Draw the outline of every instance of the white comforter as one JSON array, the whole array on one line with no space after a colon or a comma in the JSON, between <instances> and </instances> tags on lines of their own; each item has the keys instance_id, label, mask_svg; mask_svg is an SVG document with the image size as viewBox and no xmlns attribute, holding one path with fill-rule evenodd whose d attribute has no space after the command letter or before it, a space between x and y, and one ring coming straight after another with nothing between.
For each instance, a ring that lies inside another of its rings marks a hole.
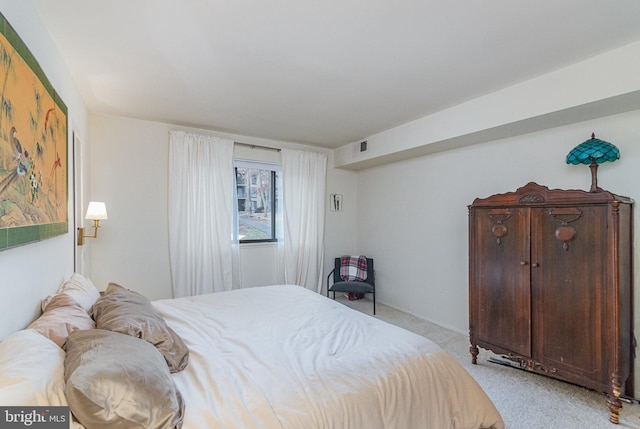
<instances>
[{"instance_id":1,"label":"white comforter","mask_svg":"<svg viewBox=\"0 0 640 429\"><path fill-rule=\"evenodd\" d=\"M186 404L183 429L210 428L279 428L392 429L503 428L504 424L495 407L474 379L449 355L428 339L350 309L341 304L297 286L269 286L169 300L160 300L153 303L190 349L190 363L184 371L173 376Z\"/></svg>"}]
</instances>

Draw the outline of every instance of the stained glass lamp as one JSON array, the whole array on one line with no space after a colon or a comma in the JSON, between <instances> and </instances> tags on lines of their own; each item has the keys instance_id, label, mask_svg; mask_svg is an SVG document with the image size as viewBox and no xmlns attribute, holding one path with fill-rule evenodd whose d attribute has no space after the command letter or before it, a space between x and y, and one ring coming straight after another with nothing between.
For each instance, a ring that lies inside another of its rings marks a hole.
<instances>
[{"instance_id":1,"label":"stained glass lamp","mask_svg":"<svg viewBox=\"0 0 640 429\"><path fill-rule=\"evenodd\" d=\"M592 133L591 139L587 140L580 144L570 151L566 158L566 163L575 165L580 164L588 164L591 171L592 180L590 192L599 192L603 190L597 186L597 171L598 165L607 161L613 162L620 158L619 149L611 143L595 138L595 134Z\"/></svg>"}]
</instances>

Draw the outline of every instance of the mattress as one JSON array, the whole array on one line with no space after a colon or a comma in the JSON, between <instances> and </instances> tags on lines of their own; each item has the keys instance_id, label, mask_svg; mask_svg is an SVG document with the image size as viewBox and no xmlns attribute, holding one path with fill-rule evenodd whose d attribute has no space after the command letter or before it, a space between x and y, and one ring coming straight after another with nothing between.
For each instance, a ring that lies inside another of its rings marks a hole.
<instances>
[{"instance_id":1,"label":"mattress","mask_svg":"<svg viewBox=\"0 0 640 429\"><path fill-rule=\"evenodd\" d=\"M351 309L337 302L298 286L276 285L152 302L170 327L180 335L190 350L189 366L172 376L185 401L183 429L210 428L364 428L415 429L420 428L455 429L504 428L503 420L494 405L479 385L457 361L429 339Z\"/></svg>"}]
</instances>

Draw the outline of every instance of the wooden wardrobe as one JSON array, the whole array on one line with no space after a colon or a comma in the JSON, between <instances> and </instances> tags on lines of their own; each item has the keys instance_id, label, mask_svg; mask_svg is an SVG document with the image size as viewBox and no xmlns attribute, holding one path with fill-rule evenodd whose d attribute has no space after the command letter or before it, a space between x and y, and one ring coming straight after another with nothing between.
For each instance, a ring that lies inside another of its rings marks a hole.
<instances>
[{"instance_id":1,"label":"wooden wardrobe","mask_svg":"<svg viewBox=\"0 0 640 429\"><path fill-rule=\"evenodd\" d=\"M618 423L618 414L621 408L620 395L633 396L633 363L634 345L632 311L632 200L606 191L592 193L579 190L552 190L534 183L530 183L512 192L476 199L469 207L469 263L470 335L472 362L476 364L480 346L518 363L521 368L606 393L611 422Z\"/></svg>"}]
</instances>

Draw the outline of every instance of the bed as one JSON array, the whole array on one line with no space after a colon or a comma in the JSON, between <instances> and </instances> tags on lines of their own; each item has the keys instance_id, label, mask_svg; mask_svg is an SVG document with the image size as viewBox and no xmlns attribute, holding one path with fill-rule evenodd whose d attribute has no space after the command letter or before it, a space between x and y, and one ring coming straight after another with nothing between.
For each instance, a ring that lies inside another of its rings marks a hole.
<instances>
[{"instance_id":1,"label":"bed","mask_svg":"<svg viewBox=\"0 0 640 429\"><path fill-rule=\"evenodd\" d=\"M126 412L136 409L129 421L140 418L142 423L128 427L239 428L433 428L504 429L504 423L494 405L474 379L449 355L428 339L351 309L339 303L297 286L280 285L244 289L198 296L154 301L150 305L174 337L167 342L188 349L188 355L173 354L166 360L150 361L157 349L172 349L165 344L154 344L134 333L116 333L99 328L72 330L62 348L31 327L0 342L0 371L4 372L0 386L0 405L65 405L75 402L70 408L78 416L83 414L76 401L77 392L68 388L78 371L69 367L90 362L89 378L101 371L112 350L117 366L138 355L144 360L134 372L129 367L124 373L135 379L139 372L162 373L161 393L146 392L147 387L155 382L146 374L140 376L144 383L132 382L122 375L98 375L98 381L82 379L92 392L104 384L118 384L104 389L129 399ZM110 345L100 341L101 350L88 357L78 351L79 338L102 333L117 337ZM41 359L26 360L21 367L8 355L21 348L30 356L39 348L46 348L46 368L42 368ZM103 407L89 416L108 420L114 412ZM24 382L27 373L36 378L34 386ZM113 423L101 426L94 421L86 427L116 427ZM146 397L163 399L160 405L148 401ZM173 370L153 370L155 364ZM140 416L147 410L154 416ZM32 395L24 392L29 389L37 391ZM137 320L129 325L143 325ZM129 342L135 349L127 349Z\"/></svg>"}]
</instances>

